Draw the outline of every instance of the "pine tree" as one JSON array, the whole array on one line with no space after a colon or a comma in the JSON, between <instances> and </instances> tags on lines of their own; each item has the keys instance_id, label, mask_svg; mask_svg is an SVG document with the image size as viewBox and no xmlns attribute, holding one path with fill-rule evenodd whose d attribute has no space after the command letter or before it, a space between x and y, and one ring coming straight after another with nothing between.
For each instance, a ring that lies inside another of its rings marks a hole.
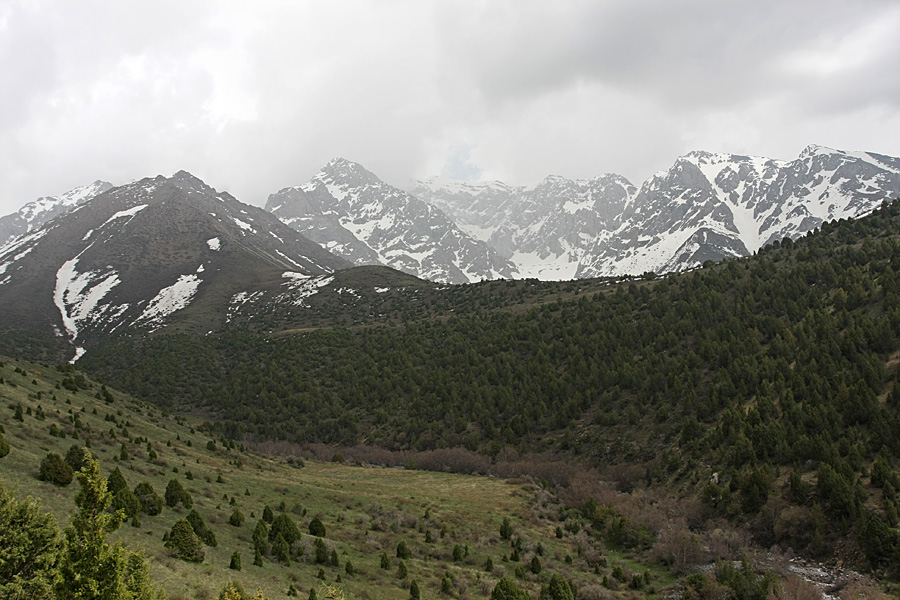
<instances>
[{"instance_id":1,"label":"pine tree","mask_svg":"<svg viewBox=\"0 0 900 600\"><path fill-rule=\"evenodd\" d=\"M234 551L231 557L229 568L237 571L241 571L241 555L239 551Z\"/></svg>"},{"instance_id":2,"label":"pine tree","mask_svg":"<svg viewBox=\"0 0 900 600\"><path fill-rule=\"evenodd\" d=\"M416 580L414 579L410 582L409 595L410 600L420 600L420 590Z\"/></svg>"},{"instance_id":3,"label":"pine tree","mask_svg":"<svg viewBox=\"0 0 900 600\"><path fill-rule=\"evenodd\" d=\"M8 455L10 451L10 447L8 443L2 434L0 434L0 459Z\"/></svg>"},{"instance_id":4,"label":"pine tree","mask_svg":"<svg viewBox=\"0 0 900 600\"><path fill-rule=\"evenodd\" d=\"M185 509L190 509L193 505L193 501L191 496L182 486L179 481L173 478L169 480L164 495L167 506L174 508L179 502L183 505Z\"/></svg>"}]
</instances>

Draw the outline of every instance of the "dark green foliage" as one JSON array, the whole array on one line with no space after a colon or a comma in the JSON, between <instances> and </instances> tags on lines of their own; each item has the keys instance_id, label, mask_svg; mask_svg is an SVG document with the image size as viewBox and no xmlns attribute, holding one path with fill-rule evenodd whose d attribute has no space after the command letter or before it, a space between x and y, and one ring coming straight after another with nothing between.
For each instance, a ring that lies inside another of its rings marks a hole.
<instances>
[{"instance_id":1,"label":"dark green foliage","mask_svg":"<svg viewBox=\"0 0 900 600\"><path fill-rule=\"evenodd\" d=\"M386 553L382 552L380 556L380 568L385 570L390 569L391 564L389 559Z\"/></svg>"},{"instance_id":2,"label":"dark green foliage","mask_svg":"<svg viewBox=\"0 0 900 600\"><path fill-rule=\"evenodd\" d=\"M317 595L316 591L314 587L311 587L309 591L308 598L308 600L317 600Z\"/></svg>"},{"instance_id":3,"label":"dark green foliage","mask_svg":"<svg viewBox=\"0 0 900 600\"><path fill-rule=\"evenodd\" d=\"M541 588L540 596L540 600L575 600L576 596L574 585L564 577L558 573L554 573L551 577L549 583Z\"/></svg>"},{"instance_id":4,"label":"dark green foliage","mask_svg":"<svg viewBox=\"0 0 900 600\"><path fill-rule=\"evenodd\" d=\"M416 580L414 579L410 581L409 596L410 600L420 600L420 590Z\"/></svg>"},{"instance_id":5,"label":"dark green foliage","mask_svg":"<svg viewBox=\"0 0 900 600\"><path fill-rule=\"evenodd\" d=\"M299 591L292 582L287 591L287 596L292 597L298 597L299 595Z\"/></svg>"},{"instance_id":6,"label":"dark green foliage","mask_svg":"<svg viewBox=\"0 0 900 600\"><path fill-rule=\"evenodd\" d=\"M126 461L130 458L126 443L124 442L120 446L119 460Z\"/></svg>"},{"instance_id":7,"label":"dark green foliage","mask_svg":"<svg viewBox=\"0 0 900 600\"><path fill-rule=\"evenodd\" d=\"M893 559L896 560L896 553L898 545L898 533L878 515L865 511L862 516L858 537L859 543L873 569Z\"/></svg>"},{"instance_id":8,"label":"dark green foliage","mask_svg":"<svg viewBox=\"0 0 900 600\"><path fill-rule=\"evenodd\" d=\"M806 504L810 498L812 490L810 484L803 480L802 476L797 471L792 470L789 477L789 489L792 500L798 504Z\"/></svg>"},{"instance_id":9,"label":"dark green foliage","mask_svg":"<svg viewBox=\"0 0 900 600\"><path fill-rule=\"evenodd\" d=\"M263 510L262 517L263 521L264 521L268 524L272 524L274 520L274 514L271 508L267 504Z\"/></svg>"},{"instance_id":10,"label":"dark green foliage","mask_svg":"<svg viewBox=\"0 0 900 600\"><path fill-rule=\"evenodd\" d=\"M345 573L348 575L354 575L356 571L352 563L348 560L345 564Z\"/></svg>"},{"instance_id":11,"label":"dark green foliage","mask_svg":"<svg viewBox=\"0 0 900 600\"><path fill-rule=\"evenodd\" d=\"M0 434L0 458L7 456L10 452L10 447L8 443L2 434Z\"/></svg>"},{"instance_id":12,"label":"dark green foliage","mask_svg":"<svg viewBox=\"0 0 900 600\"><path fill-rule=\"evenodd\" d=\"M58 530L52 515L42 511L39 503L31 498L18 502L0 481L0 531L2 538L0 545L0 598L49 598L60 543Z\"/></svg>"},{"instance_id":13,"label":"dark green foliage","mask_svg":"<svg viewBox=\"0 0 900 600\"><path fill-rule=\"evenodd\" d=\"M460 545L456 544L453 548L452 552L453 562L460 562L463 558L463 550Z\"/></svg>"},{"instance_id":14,"label":"dark green foliage","mask_svg":"<svg viewBox=\"0 0 900 600\"><path fill-rule=\"evenodd\" d=\"M192 510L187 514L186 519L190 524L197 536L202 540L205 545L212 547L217 547L217 542L215 536L211 529L209 529L202 517L196 510Z\"/></svg>"},{"instance_id":15,"label":"dark green foliage","mask_svg":"<svg viewBox=\"0 0 900 600\"><path fill-rule=\"evenodd\" d=\"M17 404L14 410L14 419L21 422L24 422L24 416L22 406L21 404Z\"/></svg>"},{"instance_id":16,"label":"dark green foliage","mask_svg":"<svg viewBox=\"0 0 900 600\"><path fill-rule=\"evenodd\" d=\"M326 531L325 527L320 518L317 516L310 521L308 528L309 533L314 536L321 537L326 537Z\"/></svg>"},{"instance_id":17,"label":"dark green foliage","mask_svg":"<svg viewBox=\"0 0 900 600\"><path fill-rule=\"evenodd\" d=\"M512 532L512 526L510 521L508 517L504 517L499 530L500 535L501 539L507 540L511 538Z\"/></svg>"},{"instance_id":18,"label":"dark green foliage","mask_svg":"<svg viewBox=\"0 0 900 600\"><path fill-rule=\"evenodd\" d=\"M162 511L163 505L163 500L155 491L150 483L146 482L141 482L135 488L134 493L141 505L141 511L150 516L158 515Z\"/></svg>"},{"instance_id":19,"label":"dark green foliage","mask_svg":"<svg viewBox=\"0 0 900 600\"><path fill-rule=\"evenodd\" d=\"M58 573L54 585L57 598L97 598L99 593L101 598L139 598L149 600L160 597L149 576L149 568L142 555L125 551L119 543L110 547L105 537L121 525L121 512L112 513L108 511L112 498L106 487L106 480L101 476L98 462L89 456L87 462L78 474L80 489L75 499L79 511L72 517L72 525L65 530L65 542L58 566Z\"/></svg>"},{"instance_id":20,"label":"dark green foliage","mask_svg":"<svg viewBox=\"0 0 900 600\"><path fill-rule=\"evenodd\" d=\"M112 505L115 510L123 510L126 518L135 518L141 510L141 505L140 501L137 497L128 487L124 487L116 492L113 496L113 501Z\"/></svg>"},{"instance_id":21,"label":"dark green foliage","mask_svg":"<svg viewBox=\"0 0 900 600\"><path fill-rule=\"evenodd\" d=\"M408 570L404 562L401 560L398 564L398 569L396 575L398 579L405 579L408 574Z\"/></svg>"},{"instance_id":22,"label":"dark green foliage","mask_svg":"<svg viewBox=\"0 0 900 600\"><path fill-rule=\"evenodd\" d=\"M534 555L530 563L529 569L533 574L537 575L541 574L542 566L538 556Z\"/></svg>"},{"instance_id":23,"label":"dark green foliage","mask_svg":"<svg viewBox=\"0 0 900 600\"><path fill-rule=\"evenodd\" d=\"M164 496L166 505L173 508L180 503L182 504L184 508L189 509L193 506L193 500L191 496L183 487L177 479L170 479L167 485Z\"/></svg>"},{"instance_id":24,"label":"dark green foliage","mask_svg":"<svg viewBox=\"0 0 900 600\"><path fill-rule=\"evenodd\" d=\"M330 565L334 567L338 567L339 565L339 558L337 554L336 549L332 549L329 559Z\"/></svg>"},{"instance_id":25,"label":"dark green foliage","mask_svg":"<svg viewBox=\"0 0 900 600\"><path fill-rule=\"evenodd\" d=\"M263 565L262 558L262 553L261 553L259 548L257 547L258 548L254 548L254 556L253 565L256 566L261 566Z\"/></svg>"},{"instance_id":26,"label":"dark green foliage","mask_svg":"<svg viewBox=\"0 0 900 600\"><path fill-rule=\"evenodd\" d=\"M326 544L321 538L316 538L314 541L314 560L316 564L325 564L329 561L329 557Z\"/></svg>"},{"instance_id":27,"label":"dark green foliage","mask_svg":"<svg viewBox=\"0 0 900 600\"><path fill-rule=\"evenodd\" d=\"M59 454L51 452L50 451L40 463L39 476L40 480L52 483L58 486L64 487L70 484L73 480L74 474L71 468Z\"/></svg>"},{"instance_id":28,"label":"dark green foliage","mask_svg":"<svg viewBox=\"0 0 900 600\"><path fill-rule=\"evenodd\" d=\"M258 520L253 532L252 539L254 547L261 555L267 554L269 550L269 545L268 528L264 520Z\"/></svg>"},{"instance_id":29,"label":"dark green foliage","mask_svg":"<svg viewBox=\"0 0 900 600\"><path fill-rule=\"evenodd\" d=\"M398 544L396 550L396 556L403 560L409 559L412 557L412 553L405 541L401 540Z\"/></svg>"},{"instance_id":30,"label":"dark green foliage","mask_svg":"<svg viewBox=\"0 0 900 600\"><path fill-rule=\"evenodd\" d=\"M229 524L235 527L242 527L243 523L245 522L245 518L243 514L240 510L235 509L229 518Z\"/></svg>"},{"instance_id":31,"label":"dark green foliage","mask_svg":"<svg viewBox=\"0 0 900 600\"><path fill-rule=\"evenodd\" d=\"M272 557L285 564L290 564L290 546L286 540L281 535L277 535L274 540L271 546Z\"/></svg>"},{"instance_id":32,"label":"dark green foliage","mask_svg":"<svg viewBox=\"0 0 900 600\"><path fill-rule=\"evenodd\" d=\"M453 588L453 581L449 574L445 573L441 580L441 593L445 595L451 595Z\"/></svg>"},{"instance_id":33,"label":"dark green foliage","mask_svg":"<svg viewBox=\"0 0 900 600\"><path fill-rule=\"evenodd\" d=\"M118 466L109 475L107 482L107 488L110 493L114 494L120 490L128 487L128 485Z\"/></svg>"},{"instance_id":34,"label":"dark green foliage","mask_svg":"<svg viewBox=\"0 0 900 600\"><path fill-rule=\"evenodd\" d=\"M290 545L302 538L300 532L291 518L286 513L281 513L273 519L269 533L269 540L272 541L279 535Z\"/></svg>"},{"instance_id":35,"label":"dark green foliage","mask_svg":"<svg viewBox=\"0 0 900 600\"><path fill-rule=\"evenodd\" d=\"M202 562L204 556L203 543L197 535L189 522L185 519L179 519L173 526L164 545L170 549L173 555L184 560L191 562Z\"/></svg>"},{"instance_id":36,"label":"dark green foliage","mask_svg":"<svg viewBox=\"0 0 900 600\"><path fill-rule=\"evenodd\" d=\"M65 460L72 470L74 472L80 471L86 462L89 454L83 446L73 445L66 451Z\"/></svg>"},{"instance_id":37,"label":"dark green foliage","mask_svg":"<svg viewBox=\"0 0 900 600\"><path fill-rule=\"evenodd\" d=\"M492 591L491 596L491 600L529 600L528 594L517 585L514 581L505 577L500 579Z\"/></svg>"}]
</instances>

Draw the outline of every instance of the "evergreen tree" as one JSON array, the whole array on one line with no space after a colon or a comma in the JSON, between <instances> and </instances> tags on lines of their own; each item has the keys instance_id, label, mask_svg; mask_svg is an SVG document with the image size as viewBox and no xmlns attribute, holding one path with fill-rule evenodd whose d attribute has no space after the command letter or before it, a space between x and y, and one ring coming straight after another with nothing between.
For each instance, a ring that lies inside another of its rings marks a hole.
<instances>
[{"instance_id":1,"label":"evergreen tree","mask_svg":"<svg viewBox=\"0 0 900 600\"><path fill-rule=\"evenodd\" d=\"M311 520L309 525L308 530L311 535L318 537L326 537L326 530L324 525L320 518L317 516Z\"/></svg>"},{"instance_id":2,"label":"evergreen tree","mask_svg":"<svg viewBox=\"0 0 900 600\"><path fill-rule=\"evenodd\" d=\"M88 454L84 447L76 444L71 446L66 453L64 458L66 462L74 472L80 471L86 461L86 455ZM116 491L112 490L113 494Z\"/></svg>"},{"instance_id":3,"label":"evergreen tree","mask_svg":"<svg viewBox=\"0 0 900 600\"><path fill-rule=\"evenodd\" d=\"M390 561L386 553L382 551L380 558L380 568L385 570L390 569Z\"/></svg>"},{"instance_id":4,"label":"evergreen tree","mask_svg":"<svg viewBox=\"0 0 900 600\"><path fill-rule=\"evenodd\" d=\"M277 535L281 535L289 546L301 538L300 532L291 518L287 514L281 513L273 521L269 533L269 538L271 542Z\"/></svg>"},{"instance_id":5,"label":"evergreen tree","mask_svg":"<svg viewBox=\"0 0 900 600\"><path fill-rule=\"evenodd\" d=\"M513 581L505 577L496 584L491 594L491 600L530 600L528 594L523 590Z\"/></svg>"},{"instance_id":6,"label":"evergreen tree","mask_svg":"<svg viewBox=\"0 0 900 600\"><path fill-rule=\"evenodd\" d=\"M237 571L241 571L241 553L237 551L234 551L231 557L229 568Z\"/></svg>"},{"instance_id":7,"label":"evergreen tree","mask_svg":"<svg viewBox=\"0 0 900 600\"><path fill-rule=\"evenodd\" d=\"M269 550L268 533L268 528L264 520L258 520L252 536L254 548L262 555L267 554Z\"/></svg>"},{"instance_id":8,"label":"evergreen tree","mask_svg":"<svg viewBox=\"0 0 900 600\"><path fill-rule=\"evenodd\" d=\"M412 553L405 541L401 540L397 546L396 552L396 556L401 559L409 559L412 557Z\"/></svg>"},{"instance_id":9,"label":"evergreen tree","mask_svg":"<svg viewBox=\"0 0 900 600\"><path fill-rule=\"evenodd\" d=\"M128 487L128 486L126 481L118 466L110 474L107 481L107 488L110 493L115 494L120 490Z\"/></svg>"},{"instance_id":10,"label":"evergreen tree","mask_svg":"<svg viewBox=\"0 0 900 600\"><path fill-rule=\"evenodd\" d=\"M180 503L184 506L185 509L190 509L193 505L193 501L191 496L182 486L179 481L174 478L169 480L164 495L166 505L173 508Z\"/></svg>"},{"instance_id":11,"label":"evergreen tree","mask_svg":"<svg viewBox=\"0 0 900 600\"><path fill-rule=\"evenodd\" d=\"M111 547L106 540L107 534L118 528L124 517L123 511L107 512L113 499L106 487L106 481L100 474L99 464L93 457L88 457L87 462L78 474L81 489L74 500L79 509L72 519L72 525L66 529L64 548L59 561L55 590L57 598L117 600L128 598L157 598L159 594L150 580L145 561L141 555L127 553L119 543Z\"/></svg>"},{"instance_id":12,"label":"evergreen tree","mask_svg":"<svg viewBox=\"0 0 900 600\"><path fill-rule=\"evenodd\" d=\"M59 454L50 452L45 457L40 464L39 475L40 480L52 483L63 488L73 481L74 474L71 468Z\"/></svg>"},{"instance_id":13,"label":"evergreen tree","mask_svg":"<svg viewBox=\"0 0 900 600\"><path fill-rule=\"evenodd\" d=\"M500 527L499 534L500 532L501 539L506 540L510 539L512 534L512 526L510 521L508 517L504 517Z\"/></svg>"},{"instance_id":14,"label":"evergreen tree","mask_svg":"<svg viewBox=\"0 0 900 600\"><path fill-rule=\"evenodd\" d=\"M8 455L10 451L10 447L8 443L5 439L1 432L0 435L0 459Z\"/></svg>"},{"instance_id":15,"label":"evergreen tree","mask_svg":"<svg viewBox=\"0 0 900 600\"><path fill-rule=\"evenodd\" d=\"M235 527L241 527L245 520L243 513L239 510L235 509L229 518L229 524Z\"/></svg>"},{"instance_id":16,"label":"evergreen tree","mask_svg":"<svg viewBox=\"0 0 900 600\"><path fill-rule=\"evenodd\" d=\"M205 545L212 547L217 547L217 542L215 536L211 529L207 526L201 515L197 511L192 509L187 515L186 519L191 525L197 536L202 540Z\"/></svg>"},{"instance_id":17,"label":"evergreen tree","mask_svg":"<svg viewBox=\"0 0 900 600\"><path fill-rule=\"evenodd\" d=\"M173 555L184 560L191 562L202 562L205 554L203 548L203 542L196 534L190 523L185 519L179 519L173 526L166 541L165 546L170 549Z\"/></svg>"},{"instance_id":18,"label":"evergreen tree","mask_svg":"<svg viewBox=\"0 0 900 600\"><path fill-rule=\"evenodd\" d=\"M290 563L290 547L286 540L279 534L275 538L271 547L272 557L288 566Z\"/></svg>"},{"instance_id":19,"label":"evergreen tree","mask_svg":"<svg viewBox=\"0 0 900 600\"><path fill-rule=\"evenodd\" d=\"M163 505L163 500L154 490L150 483L146 482L141 482L135 488L134 493L141 505L141 511L150 516L158 515L162 511Z\"/></svg>"},{"instance_id":20,"label":"evergreen tree","mask_svg":"<svg viewBox=\"0 0 900 600\"><path fill-rule=\"evenodd\" d=\"M127 518L135 518L141 510L141 505L140 501L137 497L128 487L124 487L114 494L113 499L113 508L116 510L122 510Z\"/></svg>"},{"instance_id":21,"label":"evergreen tree","mask_svg":"<svg viewBox=\"0 0 900 600\"><path fill-rule=\"evenodd\" d=\"M43 512L38 502L30 497L20 503L0 482L0 532L2 539L0 546L0 598L50 598L55 565L59 551L60 542L58 528L51 514Z\"/></svg>"},{"instance_id":22,"label":"evergreen tree","mask_svg":"<svg viewBox=\"0 0 900 600\"><path fill-rule=\"evenodd\" d=\"M272 524L274 518L274 514L271 508L267 504L264 508L262 515L262 519L268 524Z\"/></svg>"},{"instance_id":23,"label":"evergreen tree","mask_svg":"<svg viewBox=\"0 0 900 600\"><path fill-rule=\"evenodd\" d=\"M420 590L416 580L414 579L410 581L409 596L410 600L420 600Z\"/></svg>"}]
</instances>

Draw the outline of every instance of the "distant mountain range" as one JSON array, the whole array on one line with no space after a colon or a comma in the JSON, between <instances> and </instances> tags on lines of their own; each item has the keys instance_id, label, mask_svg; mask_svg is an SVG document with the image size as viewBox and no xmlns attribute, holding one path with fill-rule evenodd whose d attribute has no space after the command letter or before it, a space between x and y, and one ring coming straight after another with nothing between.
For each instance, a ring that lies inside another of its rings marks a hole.
<instances>
[{"instance_id":1,"label":"distant mountain range","mask_svg":"<svg viewBox=\"0 0 900 600\"><path fill-rule=\"evenodd\" d=\"M770 242L786 237L797 238L818 227L823 221L864 215L885 201L900 197L900 159L872 153L839 151L810 145L797 159L789 162L758 157L694 152L676 160L669 170L657 173L637 189L621 176L609 175L588 180L570 180L553 176L532 187L512 187L498 182L467 183L434 179L416 182L410 193L440 208L472 236L485 241L512 261L523 276L545 279L566 279L685 270L710 260L749 255Z\"/></svg>"},{"instance_id":2,"label":"distant mountain range","mask_svg":"<svg viewBox=\"0 0 900 600\"><path fill-rule=\"evenodd\" d=\"M330 274L355 265L384 265L427 281L456 284L491 279L533 278L559 280L686 270L709 260L749 255L773 240L804 235L826 221L863 215L887 200L900 197L900 159L871 153L837 151L810 145L796 160L787 162L757 157L692 152L637 187L618 174L577 181L551 175L535 186L516 187L497 182L471 183L433 179L416 182L408 192L388 185L360 165L339 158L329 162L310 182L270 194L265 210L242 203L185 172L145 179L116 188L100 180L57 197L40 198L1 220L6 243L0 246L0 327L8 344L29 345L29 340L51 336L61 349L75 356L101 336L132 326L148 331L173 324L211 332L236 315L248 320L281 306L302 306L305 298L325 286L357 295ZM384 270L350 278L374 294L390 287L381 280L402 281Z\"/></svg>"}]
</instances>

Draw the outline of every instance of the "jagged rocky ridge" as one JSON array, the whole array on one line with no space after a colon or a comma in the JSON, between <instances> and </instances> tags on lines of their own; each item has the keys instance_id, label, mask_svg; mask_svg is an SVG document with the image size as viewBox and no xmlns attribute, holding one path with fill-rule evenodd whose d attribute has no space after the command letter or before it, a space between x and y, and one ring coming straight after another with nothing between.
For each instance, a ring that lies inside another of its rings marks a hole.
<instances>
[{"instance_id":1,"label":"jagged rocky ridge","mask_svg":"<svg viewBox=\"0 0 900 600\"><path fill-rule=\"evenodd\" d=\"M382 264L425 279L447 283L467 283L486 279L515 278L520 275L515 266L487 244L464 232L440 210L408 193L385 183L358 164L342 159L335 159L327 164L311 181L303 185L283 189L269 196L265 208L299 232L356 265Z\"/></svg>"},{"instance_id":2,"label":"jagged rocky ridge","mask_svg":"<svg viewBox=\"0 0 900 600\"><path fill-rule=\"evenodd\" d=\"M48 196L39 198L22 206L18 211L0 218L0 246L6 244L15 238L40 228L43 224L59 214L67 212L97 195L113 187L111 183L99 180L90 184L78 187L58 196Z\"/></svg>"},{"instance_id":3,"label":"jagged rocky ridge","mask_svg":"<svg viewBox=\"0 0 900 600\"><path fill-rule=\"evenodd\" d=\"M487 242L515 263L522 275L544 279L566 279L686 270L709 260L748 255L774 240L801 236L829 220L865 215L884 201L900 197L900 159L872 153L839 151L810 145L795 161L781 161L759 157L693 152L678 159L670 169L656 174L637 188L620 176L610 175L588 180L570 180L552 176L533 187L512 187L498 182L466 183L434 179L415 182L410 192L443 210L472 235Z\"/></svg>"},{"instance_id":4,"label":"jagged rocky ridge","mask_svg":"<svg viewBox=\"0 0 900 600\"><path fill-rule=\"evenodd\" d=\"M40 228L0 247L0 327L10 339L20 332L27 336L56 339L61 353L66 347L74 358L100 338L129 325L151 330L178 322L182 315L196 328L211 329L221 325L231 309L252 297L284 295L289 303L310 280L350 265L324 250L261 209L241 203L227 193L220 193L184 171L169 177L148 178L104 192Z\"/></svg>"}]
</instances>

